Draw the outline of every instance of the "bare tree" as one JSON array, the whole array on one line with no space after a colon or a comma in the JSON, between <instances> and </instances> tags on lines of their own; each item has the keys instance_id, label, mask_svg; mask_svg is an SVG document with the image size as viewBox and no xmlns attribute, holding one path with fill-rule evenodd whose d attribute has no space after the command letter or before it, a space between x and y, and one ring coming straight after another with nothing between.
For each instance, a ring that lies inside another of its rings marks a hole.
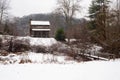
<instances>
[{"instance_id":1,"label":"bare tree","mask_svg":"<svg viewBox=\"0 0 120 80\"><path fill-rule=\"evenodd\" d=\"M6 13L7 15L7 11L9 8L9 0L0 0L0 25L2 23L3 17Z\"/></svg>"},{"instance_id":2,"label":"bare tree","mask_svg":"<svg viewBox=\"0 0 120 80\"><path fill-rule=\"evenodd\" d=\"M119 26L118 29L120 32L120 0L116 0L116 8L117 20L117 25Z\"/></svg>"},{"instance_id":3,"label":"bare tree","mask_svg":"<svg viewBox=\"0 0 120 80\"><path fill-rule=\"evenodd\" d=\"M68 28L69 28L72 27L72 23L73 17L77 14L75 13L80 11L80 7L79 2L82 0L59 0L57 1L58 3L58 9L57 7L56 11L62 14L65 18L64 18L66 25L67 29L68 29L68 32L69 32L72 30L69 29ZM70 38L69 33L68 34L67 36L68 40Z\"/></svg>"},{"instance_id":4,"label":"bare tree","mask_svg":"<svg viewBox=\"0 0 120 80\"><path fill-rule=\"evenodd\" d=\"M16 23L12 21L11 22L8 18L7 20L6 18L5 23L3 27L4 27L3 32L3 34L10 35L12 35L17 36L18 32L17 30Z\"/></svg>"},{"instance_id":5,"label":"bare tree","mask_svg":"<svg viewBox=\"0 0 120 80\"><path fill-rule=\"evenodd\" d=\"M120 45L119 40L120 42L120 14L119 9L120 9L119 5L120 1L116 0L116 5L112 11L110 8L110 6L108 6L108 3L104 2L101 7L101 8L97 14L95 15L97 15L96 18L96 23L95 21L97 28L96 26L96 30L93 31L93 35L92 35L99 44L101 44L105 51L109 51L109 52L114 54L119 55Z\"/></svg>"}]
</instances>

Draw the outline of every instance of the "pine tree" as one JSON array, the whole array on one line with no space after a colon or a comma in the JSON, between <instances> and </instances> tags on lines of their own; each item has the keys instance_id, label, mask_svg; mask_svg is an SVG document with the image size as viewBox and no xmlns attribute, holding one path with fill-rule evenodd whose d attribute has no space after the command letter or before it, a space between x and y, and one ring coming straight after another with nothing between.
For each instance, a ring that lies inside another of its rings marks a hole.
<instances>
[{"instance_id":1,"label":"pine tree","mask_svg":"<svg viewBox=\"0 0 120 80\"><path fill-rule=\"evenodd\" d=\"M65 41L65 34L63 29L61 28L57 30L55 37L56 40L61 41Z\"/></svg>"},{"instance_id":2,"label":"pine tree","mask_svg":"<svg viewBox=\"0 0 120 80\"><path fill-rule=\"evenodd\" d=\"M98 15L100 15L102 10L104 9L102 8L108 7L106 6L110 3L109 2L108 0L93 0L92 3L93 4L89 7L89 11L90 17L89 15L90 19L90 26L88 26L92 29L96 29L97 23L96 22L97 17L98 19Z\"/></svg>"}]
</instances>

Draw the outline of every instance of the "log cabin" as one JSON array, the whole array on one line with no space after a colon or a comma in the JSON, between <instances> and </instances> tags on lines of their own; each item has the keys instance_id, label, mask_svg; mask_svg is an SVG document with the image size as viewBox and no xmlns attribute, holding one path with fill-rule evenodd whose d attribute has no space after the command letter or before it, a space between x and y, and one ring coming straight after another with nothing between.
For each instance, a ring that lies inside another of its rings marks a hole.
<instances>
[{"instance_id":1,"label":"log cabin","mask_svg":"<svg viewBox=\"0 0 120 80\"><path fill-rule=\"evenodd\" d=\"M50 26L50 22L48 21L38 21L30 20L30 36L33 37L47 38L51 37L50 36L50 30L51 32Z\"/></svg>"}]
</instances>

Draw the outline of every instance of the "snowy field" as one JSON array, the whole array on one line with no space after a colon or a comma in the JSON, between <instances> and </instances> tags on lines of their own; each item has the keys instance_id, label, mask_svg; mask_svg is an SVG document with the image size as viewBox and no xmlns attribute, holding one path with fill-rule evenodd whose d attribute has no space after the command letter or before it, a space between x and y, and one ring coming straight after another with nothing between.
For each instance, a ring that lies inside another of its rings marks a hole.
<instances>
[{"instance_id":1,"label":"snowy field","mask_svg":"<svg viewBox=\"0 0 120 80\"><path fill-rule=\"evenodd\" d=\"M120 80L120 60L115 60L117 61L97 61L85 62L70 64L22 64L6 65L0 65L0 80Z\"/></svg>"}]
</instances>

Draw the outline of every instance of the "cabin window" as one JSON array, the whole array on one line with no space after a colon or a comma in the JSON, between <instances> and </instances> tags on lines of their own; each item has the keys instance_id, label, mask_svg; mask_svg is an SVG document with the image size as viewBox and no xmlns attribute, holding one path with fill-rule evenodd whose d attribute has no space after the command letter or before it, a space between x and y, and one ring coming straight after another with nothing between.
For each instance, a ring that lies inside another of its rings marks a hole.
<instances>
[{"instance_id":1,"label":"cabin window","mask_svg":"<svg viewBox=\"0 0 120 80\"><path fill-rule=\"evenodd\" d=\"M49 37L49 31L33 31L33 36L36 37L41 37L45 38Z\"/></svg>"}]
</instances>

